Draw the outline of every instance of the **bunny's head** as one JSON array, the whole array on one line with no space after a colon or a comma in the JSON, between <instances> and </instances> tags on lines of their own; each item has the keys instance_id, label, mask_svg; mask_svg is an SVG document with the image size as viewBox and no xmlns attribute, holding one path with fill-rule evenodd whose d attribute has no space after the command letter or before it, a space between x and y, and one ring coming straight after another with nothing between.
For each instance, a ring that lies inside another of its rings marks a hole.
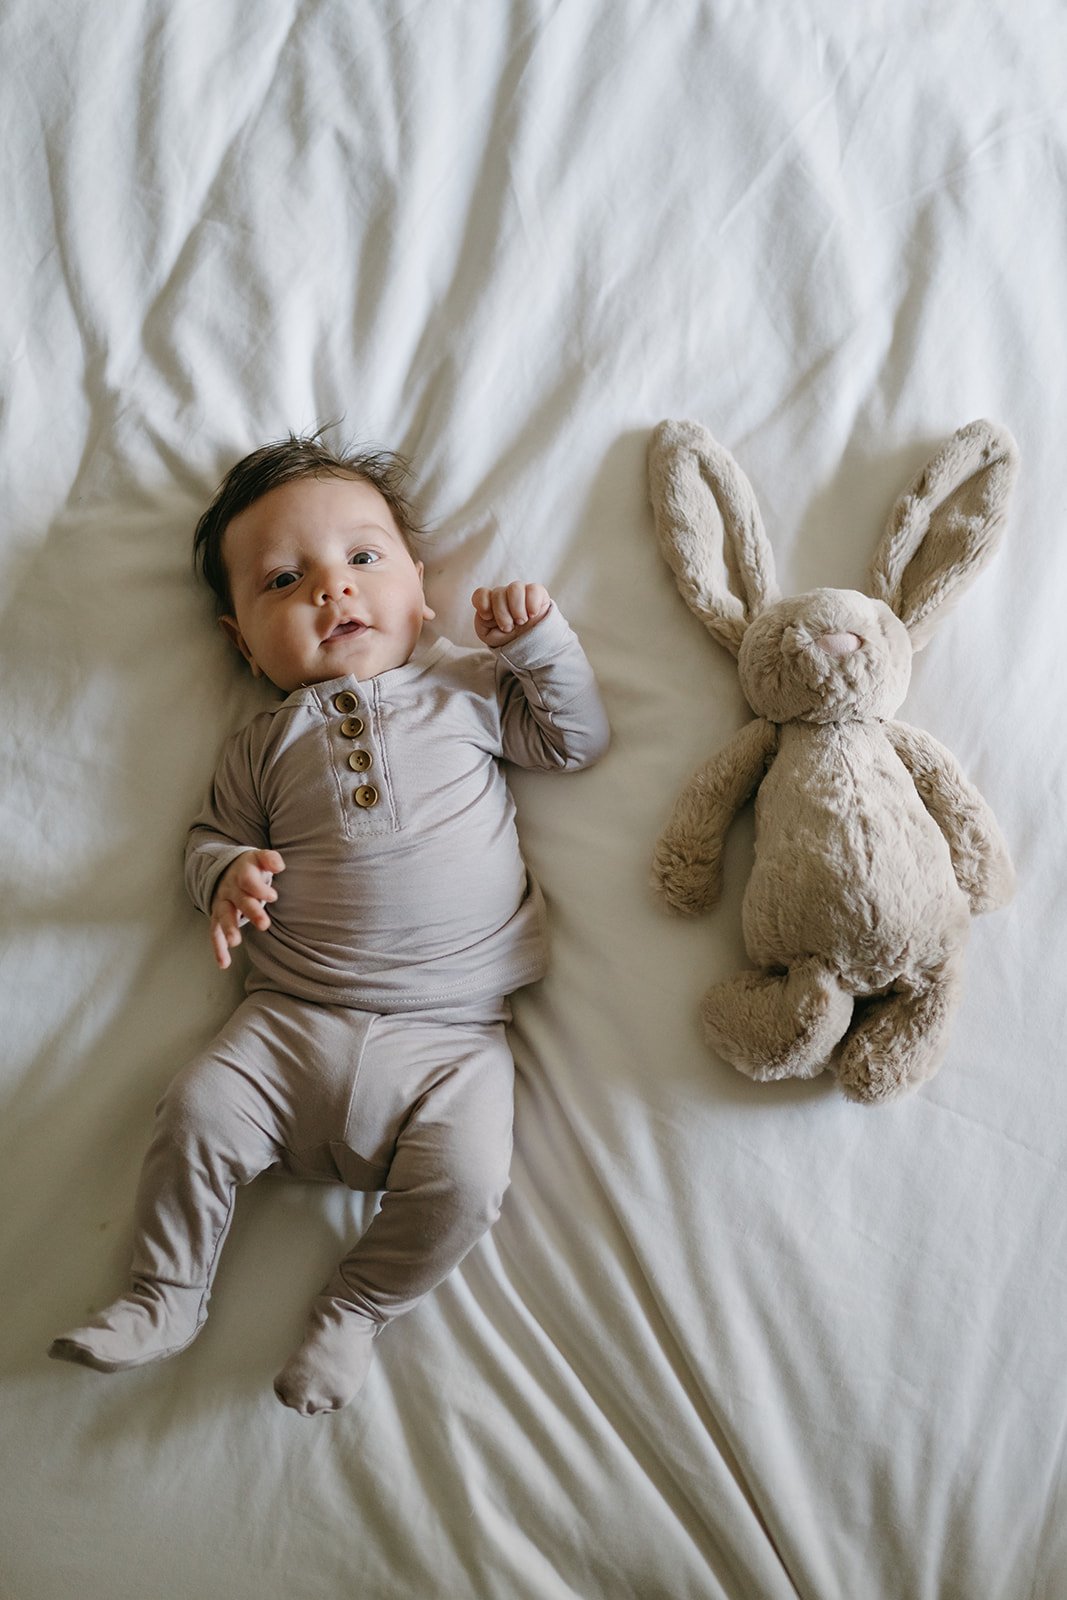
<instances>
[{"instance_id":1,"label":"bunny's head","mask_svg":"<svg viewBox=\"0 0 1067 1600\"><path fill-rule=\"evenodd\" d=\"M773 558L752 488L732 457L698 423L665 421L655 430L650 451L651 491L658 535L683 597L716 638L737 656L743 691L756 714L776 723L851 721L891 717L907 693L913 651L926 643L938 616L985 563L997 543L1017 465L1016 448L1008 432L977 420L955 433L897 501L872 563L870 593L826 588L783 601L777 591Z\"/></svg>"},{"instance_id":2,"label":"bunny's head","mask_svg":"<svg viewBox=\"0 0 1067 1600\"><path fill-rule=\"evenodd\" d=\"M884 603L852 590L820 589L793 599L780 601L761 612L746 630L737 657L743 691L756 714L778 723L796 720L822 722L888 717L902 704L910 678L912 650L905 627Z\"/></svg>"}]
</instances>

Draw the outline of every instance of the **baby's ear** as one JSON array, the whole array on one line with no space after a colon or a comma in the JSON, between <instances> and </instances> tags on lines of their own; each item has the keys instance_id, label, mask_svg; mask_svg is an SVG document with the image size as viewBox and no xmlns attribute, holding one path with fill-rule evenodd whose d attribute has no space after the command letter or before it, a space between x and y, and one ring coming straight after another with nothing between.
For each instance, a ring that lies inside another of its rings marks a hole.
<instances>
[{"instance_id":1,"label":"baby's ear","mask_svg":"<svg viewBox=\"0 0 1067 1600\"><path fill-rule=\"evenodd\" d=\"M424 600L422 616L424 620L435 620L436 614L426 601L424 596ZM424 564L421 560L415 562L416 568L420 582L420 585L424 585Z\"/></svg>"},{"instance_id":2,"label":"baby's ear","mask_svg":"<svg viewBox=\"0 0 1067 1600\"><path fill-rule=\"evenodd\" d=\"M227 615L223 615L218 618L221 629L239 651L248 664L254 677L262 676L262 670L255 661L239 627L236 618Z\"/></svg>"},{"instance_id":3,"label":"baby's ear","mask_svg":"<svg viewBox=\"0 0 1067 1600\"><path fill-rule=\"evenodd\" d=\"M888 604L905 625L916 650L926 643L940 615L985 565L998 544L1018 466L1017 448L1010 432L982 419L962 427L947 441L896 502L871 567L871 593Z\"/></svg>"},{"instance_id":4,"label":"baby's ear","mask_svg":"<svg viewBox=\"0 0 1067 1600\"><path fill-rule=\"evenodd\" d=\"M744 633L755 615L778 598L773 558L752 487L734 459L699 423L664 421L654 430L649 451L650 490L658 539L684 600L717 640L737 656Z\"/></svg>"}]
</instances>

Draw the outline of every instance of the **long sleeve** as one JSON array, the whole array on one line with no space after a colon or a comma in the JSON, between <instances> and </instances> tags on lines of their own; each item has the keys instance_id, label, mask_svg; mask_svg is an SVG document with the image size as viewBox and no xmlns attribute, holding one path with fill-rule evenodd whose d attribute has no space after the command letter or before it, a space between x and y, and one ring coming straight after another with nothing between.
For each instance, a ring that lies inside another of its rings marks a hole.
<instances>
[{"instance_id":1,"label":"long sleeve","mask_svg":"<svg viewBox=\"0 0 1067 1600\"><path fill-rule=\"evenodd\" d=\"M247 850L270 846L268 822L256 793L252 755L254 722L230 738L225 746L204 805L190 827L186 842L185 877L188 892L198 908L207 913L219 878L233 860Z\"/></svg>"},{"instance_id":2,"label":"long sleeve","mask_svg":"<svg viewBox=\"0 0 1067 1600\"><path fill-rule=\"evenodd\" d=\"M503 758L521 767L577 770L595 763L605 752L611 739L607 718L590 664L574 632L555 605L536 627L497 652L497 678L501 712L501 738Z\"/></svg>"}]
</instances>

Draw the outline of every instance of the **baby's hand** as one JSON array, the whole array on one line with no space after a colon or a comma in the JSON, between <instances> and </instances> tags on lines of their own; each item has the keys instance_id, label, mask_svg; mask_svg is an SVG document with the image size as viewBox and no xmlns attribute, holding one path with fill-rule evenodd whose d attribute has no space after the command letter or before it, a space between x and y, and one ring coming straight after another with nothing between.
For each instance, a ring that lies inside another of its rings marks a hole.
<instances>
[{"instance_id":1,"label":"baby's hand","mask_svg":"<svg viewBox=\"0 0 1067 1600\"><path fill-rule=\"evenodd\" d=\"M475 629L482 642L492 648L498 648L533 628L547 613L551 605L551 599L546 589L538 583L514 582L494 589L478 588L471 597L475 612Z\"/></svg>"},{"instance_id":2,"label":"baby's hand","mask_svg":"<svg viewBox=\"0 0 1067 1600\"><path fill-rule=\"evenodd\" d=\"M210 936L217 965L224 970L231 965L230 949L241 943L240 926L247 922L264 931L270 927L270 918L264 906L277 899L277 892L272 886L272 877L284 870L284 860L277 851L268 849L247 850L233 861L219 879L211 903Z\"/></svg>"}]
</instances>

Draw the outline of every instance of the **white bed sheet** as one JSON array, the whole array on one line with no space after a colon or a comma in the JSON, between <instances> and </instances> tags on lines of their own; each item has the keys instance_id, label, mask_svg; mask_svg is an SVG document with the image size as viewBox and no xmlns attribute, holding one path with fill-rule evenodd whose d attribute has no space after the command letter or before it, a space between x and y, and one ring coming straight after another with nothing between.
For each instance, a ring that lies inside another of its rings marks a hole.
<instances>
[{"instance_id":1,"label":"white bed sheet","mask_svg":"<svg viewBox=\"0 0 1067 1600\"><path fill-rule=\"evenodd\" d=\"M726 0L422 0L114 0L2 0L2 507L3 1118L0 1133L0 1595L5 1600L313 1600L344 1596L509 1600L1060 1600L1067 1595L1064 808L1064 375L1067 371L1067 24L1052 0L876 5ZM306 1421L276 1404L269 1387L316 1289L368 1205L342 1190L265 1181L243 1196L204 1335L176 1362L114 1379L45 1361L47 1341L122 1284L134 1186L159 1091L235 1003L180 886L181 842L223 736L260 702L190 576L190 528L223 469L257 442L341 416L347 433L409 452L434 529L428 586L444 630L469 641L469 589L520 573L545 580L587 642L613 718L612 753L586 775L515 779L525 845L552 913L552 974L516 999L517 1143L512 1184L500 1225L435 1296L389 1332L364 1395L339 1417ZM744 962L738 918L752 829L737 825L722 908L695 923L672 920L648 891L649 852L683 778L744 720L734 666L685 610L654 547L644 468L649 429L664 415L701 419L737 454L760 496L785 588L858 583L894 495L943 435L984 413L1017 434L1023 469L1004 548L919 659L905 715L947 743L995 806L1020 870L1015 905L974 926L964 998L943 1072L913 1097L876 1111L845 1104L828 1079L767 1089L746 1082L706 1050L697 1021L703 987Z\"/></svg>"}]
</instances>

